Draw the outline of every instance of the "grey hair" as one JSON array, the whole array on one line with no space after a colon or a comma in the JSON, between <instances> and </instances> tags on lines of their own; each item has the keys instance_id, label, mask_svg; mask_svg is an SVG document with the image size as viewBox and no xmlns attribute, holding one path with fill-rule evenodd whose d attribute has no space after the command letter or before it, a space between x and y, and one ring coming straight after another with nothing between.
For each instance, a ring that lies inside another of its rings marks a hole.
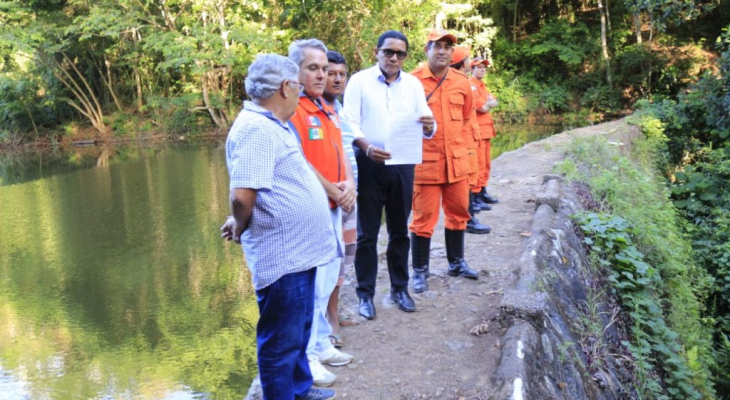
<instances>
[{"instance_id":1,"label":"grey hair","mask_svg":"<svg viewBox=\"0 0 730 400\"><path fill-rule=\"evenodd\" d=\"M296 64L289 59L283 56L274 54L262 54L257 56L253 63L248 67L248 75L245 80L245 86L246 92L250 98L254 99L263 100L270 98L278 89L283 81L288 79L295 80L298 74L299 68Z\"/></svg>"},{"instance_id":2,"label":"grey hair","mask_svg":"<svg viewBox=\"0 0 730 400\"><path fill-rule=\"evenodd\" d=\"M292 42L289 47L289 59L296 63L300 68L304 58L304 49L311 48L323 51L326 54L328 50L322 41L312 38L311 39L299 40Z\"/></svg>"}]
</instances>

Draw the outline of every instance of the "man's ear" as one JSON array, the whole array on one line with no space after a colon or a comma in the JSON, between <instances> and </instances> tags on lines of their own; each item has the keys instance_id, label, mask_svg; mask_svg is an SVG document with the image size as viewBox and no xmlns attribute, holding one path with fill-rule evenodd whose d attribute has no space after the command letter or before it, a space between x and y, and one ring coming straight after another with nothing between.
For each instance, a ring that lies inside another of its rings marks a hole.
<instances>
[{"instance_id":1,"label":"man's ear","mask_svg":"<svg viewBox=\"0 0 730 400\"><path fill-rule=\"evenodd\" d=\"M379 50L377 46L375 47L374 48L373 53L376 59L377 59L377 57Z\"/></svg>"},{"instance_id":2,"label":"man's ear","mask_svg":"<svg viewBox=\"0 0 730 400\"><path fill-rule=\"evenodd\" d=\"M288 86L290 81L287 79L286 78L280 85L279 90L283 98L287 99L290 95L290 94L287 89Z\"/></svg>"}]
</instances>

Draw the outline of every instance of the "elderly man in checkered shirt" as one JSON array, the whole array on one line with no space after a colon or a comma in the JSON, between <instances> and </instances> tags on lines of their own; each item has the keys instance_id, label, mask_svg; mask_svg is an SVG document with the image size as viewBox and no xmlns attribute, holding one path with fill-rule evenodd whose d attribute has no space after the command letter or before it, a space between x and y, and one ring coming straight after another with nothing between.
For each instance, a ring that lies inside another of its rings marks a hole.
<instances>
[{"instance_id":1,"label":"elderly man in checkered shirt","mask_svg":"<svg viewBox=\"0 0 730 400\"><path fill-rule=\"evenodd\" d=\"M226 146L226 155L230 178L230 207L233 214L221 228L223 237L242 244L247 263L252 273L260 314L257 330L257 354L264 400L322 400L334 398L334 391L314 388L306 352L312 325L315 276L316 267L325 265L340 256L325 191L300 149L299 142L286 123L298 105L301 84L297 82L298 66L287 58L276 55L259 55L249 68L244 88L252 101L246 101L229 134ZM292 210L291 203L301 206Z\"/></svg>"}]
</instances>

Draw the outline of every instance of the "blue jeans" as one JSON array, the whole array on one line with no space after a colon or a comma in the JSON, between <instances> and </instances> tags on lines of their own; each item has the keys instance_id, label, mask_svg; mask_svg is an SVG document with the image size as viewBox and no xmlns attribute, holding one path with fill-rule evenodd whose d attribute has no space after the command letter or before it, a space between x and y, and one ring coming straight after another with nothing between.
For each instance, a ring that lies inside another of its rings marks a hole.
<instances>
[{"instance_id":1,"label":"blue jeans","mask_svg":"<svg viewBox=\"0 0 730 400\"><path fill-rule=\"evenodd\" d=\"M306 353L307 344L310 336L313 318L313 304L315 275L316 267L303 272L287 274L269 286L256 292L260 315L257 327L257 343L259 371L265 400L294 400L296 396L304 396L313 384Z\"/></svg>"}]
</instances>

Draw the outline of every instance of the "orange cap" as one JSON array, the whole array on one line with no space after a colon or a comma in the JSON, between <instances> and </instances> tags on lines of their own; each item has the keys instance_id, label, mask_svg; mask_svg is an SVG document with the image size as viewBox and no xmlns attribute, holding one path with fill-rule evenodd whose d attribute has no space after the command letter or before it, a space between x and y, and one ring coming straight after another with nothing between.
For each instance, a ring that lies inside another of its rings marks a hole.
<instances>
[{"instance_id":1,"label":"orange cap","mask_svg":"<svg viewBox=\"0 0 730 400\"><path fill-rule=\"evenodd\" d=\"M472 50L468 47L456 46L454 50L452 57L451 64L457 64L469 57Z\"/></svg>"},{"instance_id":2,"label":"orange cap","mask_svg":"<svg viewBox=\"0 0 730 400\"><path fill-rule=\"evenodd\" d=\"M436 41L441 40L439 39L445 38L449 39L452 43L456 44L457 40L455 36L445 30L433 30L428 34L427 41L427 42Z\"/></svg>"},{"instance_id":3,"label":"orange cap","mask_svg":"<svg viewBox=\"0 0 730 400\"><path fill-rule=\"evenodd\" d=\"M490 65L490 62L488 61L490 60L477 58L470 62L470 67L473 68L478 65L480 64L484 64L485 66L485 67Z\"/></svg>"}]
</instances>

